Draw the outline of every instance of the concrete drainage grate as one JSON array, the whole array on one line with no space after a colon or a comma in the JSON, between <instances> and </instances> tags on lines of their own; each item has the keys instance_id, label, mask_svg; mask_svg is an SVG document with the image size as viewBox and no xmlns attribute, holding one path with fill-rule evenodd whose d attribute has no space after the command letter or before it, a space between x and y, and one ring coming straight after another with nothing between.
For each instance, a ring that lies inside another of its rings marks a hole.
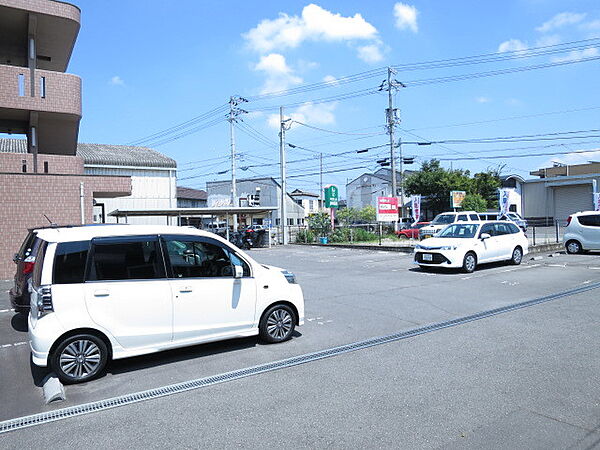
<instances>
[{"instance_id":1,"label":"concrete drainage grate","mask_svg":"<svg viewBox=\"0 0 600 450\"><path fill-rule=\"evenodd\" d=\"M108 399L4 421L0 423L0 434L24 428L47 423L54 421L153 399L197 389L281 369L319 360L400 340L455 326L528 307L600 288L599 282L578 288L473 314L450 320L436 323L384 336L369 339L257 366L233 371L208 377L125 395Z\"/></svg>"}]
</instances>

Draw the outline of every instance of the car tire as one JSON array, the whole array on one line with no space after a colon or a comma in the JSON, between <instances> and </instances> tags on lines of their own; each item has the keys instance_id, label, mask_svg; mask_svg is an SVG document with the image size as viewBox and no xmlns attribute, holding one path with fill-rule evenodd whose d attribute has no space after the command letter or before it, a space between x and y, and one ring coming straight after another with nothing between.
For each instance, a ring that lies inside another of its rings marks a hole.
<instances>
[{"instance_id":1,"label":"car tire","mask_svg":"<svg viewBox=\"0 0 600 450\"><path fill-rule=\"evenodd\" d=\"M279 304L271 307L264 313L259 324L259 335L262 341L269 343L278 343L289 339L294 331L296 321L295 312L288 306L283 304Z\"/></svg>"},{"instance_id":2,"label":"car tire","mask_svg":"<svg viewBox=\"0 0 600 450\"><path fill-rule=\"evenodd\" d=\"M520 265L522 261L523 257L523 253L522 248L518 246L513 250L512 255L510 261L512 265Z\"/></svg>"},{"instance_id":3,"label":"car tire","mask_svg":"<svg viewBox=\"0 0 600 450\"><path fill-rule=\"evenodd\" d=\"M91 334L77 334L66 338L61 342L52 353L50 357L50 365L52 369L56 374L61 382L65 384L74 384L89 381L98 376L102 373L108 361L109 353L106 343L100 338Z\"/></svg>"},{"instance_id":4,"label":"car tire","mask_svg":"<svg viewBox=\"0 0 600 450\"><path fill-rule=\"evenodd\" d=\"M576 240L570 240L565 245L567 253L572 254L578 254L583 252L583 249L580 243Z\"/></svg>"},{"instance_id":5,"label":"car tire","mask_svg":"<svg viewBox=\"0 0 600 450\"><path fill-rule=\"evenodd\" d=\"M471 273L475 270L477 263L477 259L476 254L472 252L468 252L465 256L463 260L463 271L467 273Z\"/></svg>"}]
</instances>

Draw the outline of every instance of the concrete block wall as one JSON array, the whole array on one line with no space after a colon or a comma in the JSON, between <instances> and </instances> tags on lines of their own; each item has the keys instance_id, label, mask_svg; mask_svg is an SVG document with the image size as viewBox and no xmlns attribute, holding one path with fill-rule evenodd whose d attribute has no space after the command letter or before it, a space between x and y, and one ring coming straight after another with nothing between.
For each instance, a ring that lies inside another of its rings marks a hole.
<instances>
[{"instance_id":1,"label":"concrete block wall","mask_svg":"<svg viewBox=\"0 0 600 450\"><path fill-rule=\"evenodd\" d=\"M48 222L42 214L46 214L54 223L63 225L68 224L81 224L80 182L84 182L84 207L85 223L92 223L93 196L95 192L131 193L131 178L121 176L89 176L78 174L58 175L10 173L1 173L0 178L0 196L2 207L0 211L0 279L5 280L13 278L15 269L12 257L18 250L29 228L47 226Z\"/></svg>"}]
</instances>

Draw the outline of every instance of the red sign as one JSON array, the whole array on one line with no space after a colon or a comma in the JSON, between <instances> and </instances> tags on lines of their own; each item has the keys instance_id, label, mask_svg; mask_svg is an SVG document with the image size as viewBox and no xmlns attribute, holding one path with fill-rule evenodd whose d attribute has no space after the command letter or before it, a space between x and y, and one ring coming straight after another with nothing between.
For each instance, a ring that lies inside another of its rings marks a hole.
<instances>
[{"instance_id":1,"label":"red sign","mask_svg":"<svg viewBox=\"0 0 600 450\"><path fill-rule=\"evenodd\" d=\"M398 197L377 197L377 221L384 222L393 222L397 221L399 217L398 210Z\"/></svg>"}]
</instances>

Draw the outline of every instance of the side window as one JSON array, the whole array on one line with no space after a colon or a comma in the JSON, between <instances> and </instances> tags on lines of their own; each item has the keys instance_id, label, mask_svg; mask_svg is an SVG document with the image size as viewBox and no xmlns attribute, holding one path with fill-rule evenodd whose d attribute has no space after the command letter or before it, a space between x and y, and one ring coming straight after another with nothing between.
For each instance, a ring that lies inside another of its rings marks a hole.
<instances>
[{"instance_id":1,"label":"side window","mask_svg":"<svg viewBox=\"0 0 600 450\"><path fill-rule=\"evenodd\" d=\"M234 273L234 265L238 265L243 267L244 276L250 276L250 269L248 265L234 254L215 241L211 242L206 239L197 239L193 237L182 237L165 237L164 239L166 250L170 264L170 277L175 278L195 278L218 277L233 277Z\"/></svg>"},{"instance_id":2,"label":"side window","mask_svg":"<svg viewBox=\"0 0 600 450\"><path fill-rule=\"evenodd\" d=\"M519 233L520 229L519 227L512 223L507 225L511 233L514 234Z\"/></svg>"},{"instance_id":3,"label":"side window","mask_svg":"<svg viewBox=\"0 0 600 450\"><path fill-rule=\"evenodd\" d=\"M478 221L480 220L478 215L476 214L470 214L469 216L472 221Z\"/></svg>"},{"instance_id":4,"label":"side window","mask_svg":"<svg viewBox=\"0 0 600 450\"><path fill-rule=\"evenodd\" d=\"M495 231L495 235L500 236L508 234L510 234L509 228L508 228L507 224L501 223L497 223L494 225Z\"/></svg>"},{"instance_id":5,"label":"side window","mask_svg":"<svg viewBox=\"0 0 600 450\"><path fill-rule=\"evenodd\" d=\"M47 245L47 241L41 241L36 258L36 263L34 266L32 277L32 284L35 286L39 286L41 283L42 270L44 263L45 256Z\"/></svg>"},{"instance_id":6,"label":"side window","mask_svg":"<svg viewBox=\"0 0 600 450\"><path fill-rule=\"evenodd\" d=\"M490 223L482 225L479 236L482 234L486 233L490 235L490 236L494 236L494 224L488 224Z\"/></svg>"},{"instance_id":7,"label":"side window","mask_svg":"<svg viewBox=\"0 0 600 450\"><path fill-rule=\"evenodd\" d=\"M457 221L468 221L467 215L466 214L462 214L458 216Z\"/></svg>"},{"instance_id":8,"label":"side window","mask_svg":"<svg viewBox=\"0 0 600 450\"><path fill-rule=\"evenodd\" d=\"M64 284L83 283L87 257L90 245L90 241L77 241L73 242L58 243L56 250L53 271L53 283L58 284Z\"/></svg>"},{"instance_id":9,"label":"side window","mask_svg":"<svg viewBox=\"0 0 600 450\"><path fill-rule=\"evenodd\" d=\"M157 238L135 239L103 239L98 242L93 242L93 249L92 256L87 279L93 281L126 280L154 279L165 278L164 265L157 244Z\"/></svg>"},{"instance_id":10,"label":"side window","mask_svg":"<svg viewBox=\"0 0 600 450\"><path fill-rule=\"evenodd\" d=\"M581 225L588 226L592 226L599 227L600 225L600 215L580 215L582 216L578 216L578 220Z\"/></svg>"}]
</instances>

